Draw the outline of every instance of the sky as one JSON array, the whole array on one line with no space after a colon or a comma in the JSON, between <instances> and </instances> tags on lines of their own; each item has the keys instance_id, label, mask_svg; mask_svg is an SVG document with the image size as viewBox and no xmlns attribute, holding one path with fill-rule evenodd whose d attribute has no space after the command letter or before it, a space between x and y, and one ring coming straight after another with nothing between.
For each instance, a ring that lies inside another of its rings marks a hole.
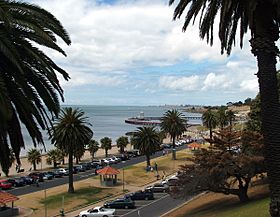
<instances>
[{"instance_id":1,"label":"sky","mask_svg":"<svg viewBox=\"0 0 280 217\"><path fill-rule=\"evenodd\" d=\"M69 47L58 39L59 45L66 51L67 57L49 49L43 49L57 64L69 73L71 80L66 82L60 77L60 81L64 91L65 100L63 104L92 105L182 105L220 105L229 102L244 101L247 97L254 98L258 91L256 59L250 52L249 33L244 40L244 48L240 50L238 38L231 55L221 55L220 48L220 42L215 28L214 43L212 47L199 38L198 25L190 26L186 32L182 32L184 16L179 20L172 20L174 6L168 6L168 0L80 0L27 0L27 2L38 5L52 13L62 24L68 32L72 42Z\"/></svg>"}]
</instances>

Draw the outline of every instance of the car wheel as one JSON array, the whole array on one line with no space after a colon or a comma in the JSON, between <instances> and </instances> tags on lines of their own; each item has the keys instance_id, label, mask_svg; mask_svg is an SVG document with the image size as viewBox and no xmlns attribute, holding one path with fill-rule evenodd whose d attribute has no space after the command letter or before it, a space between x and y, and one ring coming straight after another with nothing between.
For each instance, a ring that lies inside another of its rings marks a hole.
<instances>
[{"instance_id":1,"label":"car wheel","mask_svg":"<svg viewBox=\"0 0 280 217\"><path fill-rule=\"evenodd\" d=\"M145 196L145 200L148 200L150 198L146 197Z\"/></svg>"},{"instance_id":2,"label":"car wheel","mask_svg":"<svg viewBox=\"0 0 280 217\"><path fill-rule=\"evenodd\" d=\"M87 215L82 215L82 217L87 217Z\"/></svg>"},{"instance_id":3,"label":"car wheel","mask_svg":"<svg viewBox=\"0 0 280 217\"><path fill-rule=\"evenodd\" d=\"M126 205L125 208L126 209L130 208Z\"/></svg>"},{"instance_id":4,"label":"car wheel","mask_svg":"<svg viewBox=\"0 0 280 217\"><path fill-rule=\"evenodd\" d=\"M109 217L106 215L102 216L105 217Z\"/></svg>"}]
</instances>

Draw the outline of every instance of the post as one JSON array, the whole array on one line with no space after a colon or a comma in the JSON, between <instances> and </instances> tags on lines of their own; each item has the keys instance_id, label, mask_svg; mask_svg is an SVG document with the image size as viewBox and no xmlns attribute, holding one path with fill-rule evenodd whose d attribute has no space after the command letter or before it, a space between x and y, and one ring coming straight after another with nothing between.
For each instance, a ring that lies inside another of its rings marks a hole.
<instances>
[{"instance_id":1,"label":"post","mask_svg":"<svg viewBox=\"0 0 280 217\"><path fill-rule=\"evenodd\" d=\"M124 184L125 186L124 181L124 166L123 169L123 193L124 191Z\"/></svg>"},{"instance_id":2,"label":"post","mask_svg":"<svg viewBox=\"0 0 280 217\"><path fill-rule=\"evenodd\" d=\"M43 149L40 149L41 157L41 172L42 170L42 160L43 162L42 155Z\"/></svg>"},{"instance_id":3,"label":"post","mask_svg":"<svg viewBox=\"0 0 280 217\"><path fill-rule=\"evenodd\" d=\"M46 189L44 189L45 201L45 217L47 217L47 211L46 198Z\"/></svg>"}]
</instances>

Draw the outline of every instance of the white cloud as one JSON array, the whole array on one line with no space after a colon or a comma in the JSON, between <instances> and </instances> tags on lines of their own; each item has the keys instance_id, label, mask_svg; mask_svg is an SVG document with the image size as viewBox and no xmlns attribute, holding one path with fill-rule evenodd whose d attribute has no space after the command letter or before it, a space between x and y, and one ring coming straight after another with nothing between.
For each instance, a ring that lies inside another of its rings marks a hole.
<instances>
[{"instance_id":1,"label":"white cloud","mask_svg":"<svg viewBox=\"0 0 280 217\"><path fill-rule=\"evenodd\" d=\"M246 91L255 93L258 92L259 88L258 82L257 79L252 79L250 80L245 80L241 82L240 87L242 91Z\"/></svg>"},{"instance_id":2,"label":"white cloud","mask_svg":"<svg viewBox=\"0 0 280 217\"><path fill-rule=\"evenodd\" d=\"M199 86L199 76L198 76L194 75L196 76L182 77L166 76L162 76L159 80L159 85L164 88L168 88L174 90L192 91L196 90Z\"/></svg>"},{"instance_id":3,"label":"white cloud","mask_svg":"<svg viewBox=\"0 0 280 217\"><path fill-rule=\"evenodd\" d=\"M203 90L215 89L219 90L228 88L229 87L230 87L232 82L223 74L217 75L214 73L209 73L206 77L203 83L204 85L202 89Z\"/></svg>"}]
</instances>

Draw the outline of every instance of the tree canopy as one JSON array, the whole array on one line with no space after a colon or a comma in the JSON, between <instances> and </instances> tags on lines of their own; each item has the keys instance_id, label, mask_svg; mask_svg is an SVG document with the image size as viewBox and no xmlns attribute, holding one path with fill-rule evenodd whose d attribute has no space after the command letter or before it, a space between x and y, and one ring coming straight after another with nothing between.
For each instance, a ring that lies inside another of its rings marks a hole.
<instances>
[{"instance_id":1,"label":"tree canopy","mask_svg":"<svg viewBox=\"0 0 280 217\"><path fill-rule=\"evenodd\" d=\"M181 166L181 172L179 176L178 186L173 190L173 194L181 196L190 196L188 195L206 191L210 191L220 193L237 195L241 201L247 201L248 199L247 191L250 183L253 177L264 172L265 172L264 161L262 150L263 144L262 137L260 134L252 132L246 132L243 134L226 128L218 132L215 132L211 143L214 144L208 149L202 149L195 152L194 158L189 159L193 163Z\"/></svg>"}]
</instances>

